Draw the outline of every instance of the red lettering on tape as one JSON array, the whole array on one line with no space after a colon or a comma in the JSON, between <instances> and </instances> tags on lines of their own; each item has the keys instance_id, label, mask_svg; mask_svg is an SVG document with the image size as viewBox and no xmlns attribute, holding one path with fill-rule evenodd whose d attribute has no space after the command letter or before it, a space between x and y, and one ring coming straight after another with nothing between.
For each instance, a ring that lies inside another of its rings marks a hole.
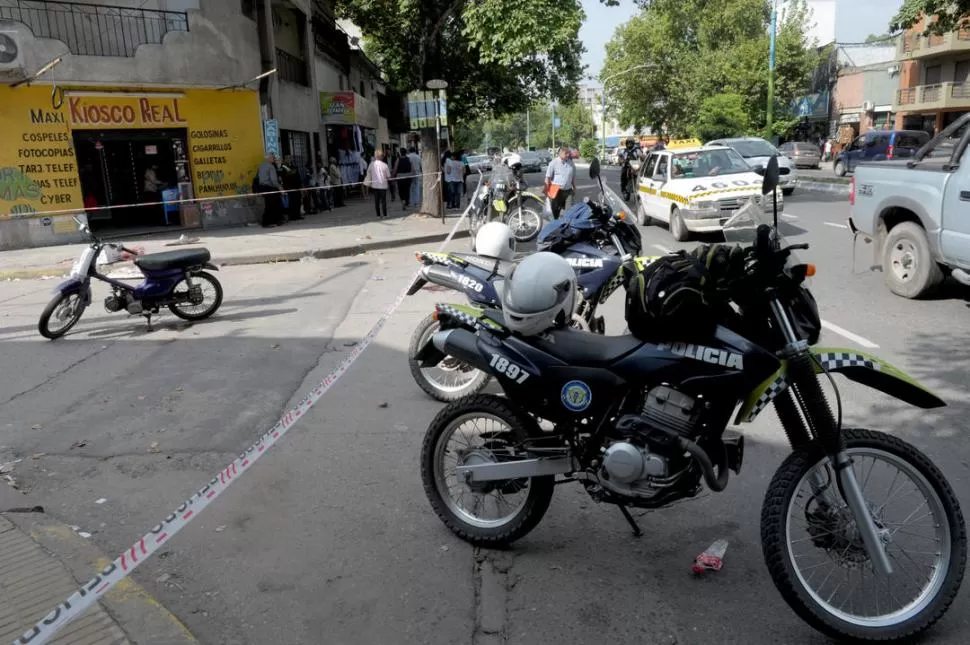
<instances>
[{"instance_id":1,"label":"red lettering on tape","mask_svg":"<svg viewBox=\"0 0 970 645\"><path fill-rule=\"evenodd\" d=\"M127 571L128 569L126 559L126 554L123 553L120 558L120 563L123 570L123 571Z\"/></svg>"},{"instance_id":2,"label":"red lettering on tape","mask_svg":"<svg viewBox=\"0 0 970 645\"><path fill-rule=\"evenodd\" d=\"M272 434L273 438L275 439L279 438L280 434L279 431L277 431Z\"/></svg>"},{"instance_id":3,"label":"red lettering on tape","mask_svg":"<svg viewBox=\"0 0 970 645\"><path fill-rule=\"evenodd\" d=\"M250 463L249 459L247 459L243 461L241 465L243 468L247 467Z\"/></svg>"},{"instance_id":4,"label":"red lettering on tape","mask_svg":"<svg viewBox=\"0 0 970 645\"><path fill-rule=\"evenodd\" d=\"M195 512L190 510L182 516L183 521L184 520L188 520L194 513Z\"/></svg>"},{"instance_id":5,"label":"red lettering on tape","mask_svg":"<svg viewBox=\"0 0 970 645\"><path fill-rule=\"evenodd\" d=\"M96 595L100 594L109 587L109 583L106 582L98 588L95 592Z\"/></svg>"},{"instance_id":6,"label":"red lettering on tape","mask_svg":"<svg viewBox=\"0 0 970 645\"><path fill-rule=\"evenodd\" d=\"M156 538L156 544L160 544L168 537L168 533L162 533L162 534Z\"/></svg>"},{"instance_id":7,"label":"red lettering on tape","mask_svg":"<svg viewBox=\"0 0 970 645\"><path fill-rule=\"evenodd\" d=\"M209 500L210 499L216 495L216 491L215 490L211 490L206 496Z\"/></svg>"}]
</instances>

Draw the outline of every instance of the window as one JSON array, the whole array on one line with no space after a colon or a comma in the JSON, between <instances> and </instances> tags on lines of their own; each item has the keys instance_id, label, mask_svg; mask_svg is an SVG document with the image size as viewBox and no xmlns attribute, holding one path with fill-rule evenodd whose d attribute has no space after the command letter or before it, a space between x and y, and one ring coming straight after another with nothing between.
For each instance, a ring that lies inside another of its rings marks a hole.
<instances>
[{"instance_id":1,"label":"window","mask_svg":"<svg viewBox=\"0 0 970 645\"><path fill-rule=\"evenodd\" d=\"M941 83L942 73L942 65L934 65L936 66L926 67L924 83L926 85L933 85Z\"/></svg>"},{"instance_id":2,"label":"window","mask_svg":"<svg viewBox=\"0 0 970 645\"><path fill-rule=\"evenodd\" d=\"M241 0L241 9L244 16L253 20L256 20L256 0Z\"/></svg>"},{"instance_id":3,"label":"window","mask_svg":"<svg viewBox=\"0 0 970 645\"><path fill-rule=\"evenodd\" d=\"M653 176L656 163L659 156L655 153L651 153L646 159L641 166L640 172L640 176L649 178Z\"/></svg>"},{"instance_id":4,"label":"window","mask_svg":"<svg viewBox=\"0 0 970 645\"><path fill-rule=\"evenodd\" d=\"M286 130L281 130L281 151L284 157L290 155L298 168L303 168L310 160L309 134L305 132Z\"/></svg>"},{"instance_id":5,"label":"window","mask_svg":"<svg viewBox=\"0 0 970 645\"><path fill-rule=\"evenodd\" d=\"M360 94L362 97L366 97L365 87L365 83L362 79L360 82Z\"/></svg>"},{"instance_id":6,"label":"window","mask_svg":"<svg viewBox=\"0 0 970 645\"><path fill-rule=\"evenodd\" d=\"M661 155L658 162L656 170L654 175L662 175L663 179L666 179L669 175L669 157L666 155Z\"/></svg>"}]
</instances>

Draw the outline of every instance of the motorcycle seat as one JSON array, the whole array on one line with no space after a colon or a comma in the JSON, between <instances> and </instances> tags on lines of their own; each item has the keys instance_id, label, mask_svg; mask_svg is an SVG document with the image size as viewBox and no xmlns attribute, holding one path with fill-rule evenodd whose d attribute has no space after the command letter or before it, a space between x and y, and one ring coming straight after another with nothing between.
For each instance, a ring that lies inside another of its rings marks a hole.
<instances>
[{"instance_id":1,"label":"motorcycle seat","mask_svg":"<svg viewBox=\"0 0 970 645\"><path fill-rule=\"evenodd\" d=\"M139 256L134 259L134 264L143 270L152 271L157 271L202 265L210 261L211 255L206 248L192 249L168 251Z\"/></svg>"},{"instance_id":2,"label":"motorcycle seat","mask_svg":"<svg viewBox=\"0 0 970 645\"><path fill-rule=\"evenodd\" d=\"M535 338L534 345L539 349L561 359L571 365L584 366L602 366L610 364L640 348L644 343L631 335L609 336L574 330L554 330Z\"/></svg>"}]
</instances>

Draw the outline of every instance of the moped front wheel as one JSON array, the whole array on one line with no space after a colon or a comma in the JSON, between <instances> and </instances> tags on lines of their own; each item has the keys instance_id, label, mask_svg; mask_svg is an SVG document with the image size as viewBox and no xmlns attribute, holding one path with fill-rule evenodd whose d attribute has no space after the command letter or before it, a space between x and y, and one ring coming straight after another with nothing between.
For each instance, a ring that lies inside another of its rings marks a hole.
<instances>
[{"instance_id":1,"label":"moped front wheel","mask_svg":"<svg viewBox=\"0 0 970 645\"><path fill-rule=\"evenodd\" d=\"M60 293L51 300L42 312L38 326L39 333L47 339L56 339L67 333L80 319L86 307L81 292L73 292L69 293Z\"/></svg>"},{"instance_id":2,"label":"moped front wheel","mask_svg":"<svg viewBox=\"0 0 970 645\"><path fill-rule=\"evenodd\" d=\"M170 311L176 316L189 321L197 321L205 319L214 314L222 304L223 296L222 286L216 278L207 272L197 272L185 278L174 287L173 294L174 301L169 306Z\"/></svg>"}]
</instances>

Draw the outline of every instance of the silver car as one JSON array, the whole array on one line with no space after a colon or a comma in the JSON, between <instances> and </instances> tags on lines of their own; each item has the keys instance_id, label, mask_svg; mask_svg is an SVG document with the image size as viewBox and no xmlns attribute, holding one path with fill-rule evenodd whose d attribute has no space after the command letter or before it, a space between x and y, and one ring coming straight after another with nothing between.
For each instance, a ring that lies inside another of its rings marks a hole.
<instances>
[{"instance_id":1,"label":"silver car","mask_svg":"<svg viewBox=\"0 0 970 645\"><path fill-rule=\"evenodd\" d=\"M783 154L792 159L797 168L810 168L819 169L822 155L819 146L813 143L798 141L800 142L787 142L781 145L779 149Z\"/></svg>"},{"instance_id":2,"label":"silver car","mask_svg":"<svg viewBox=\"0 0 970 645\"><path fill-rule=\"evenodd\" d=\"M791 159L776 148L765 139L757 137L738 137L714 140L704 144L730 147L740 154L750 166L754 167L759 165L766 166L771 156L778 156L780 174L779 179L779 185L786 196L792 194L795 188L794 164Z\"/></svg>"}]
</instances>

